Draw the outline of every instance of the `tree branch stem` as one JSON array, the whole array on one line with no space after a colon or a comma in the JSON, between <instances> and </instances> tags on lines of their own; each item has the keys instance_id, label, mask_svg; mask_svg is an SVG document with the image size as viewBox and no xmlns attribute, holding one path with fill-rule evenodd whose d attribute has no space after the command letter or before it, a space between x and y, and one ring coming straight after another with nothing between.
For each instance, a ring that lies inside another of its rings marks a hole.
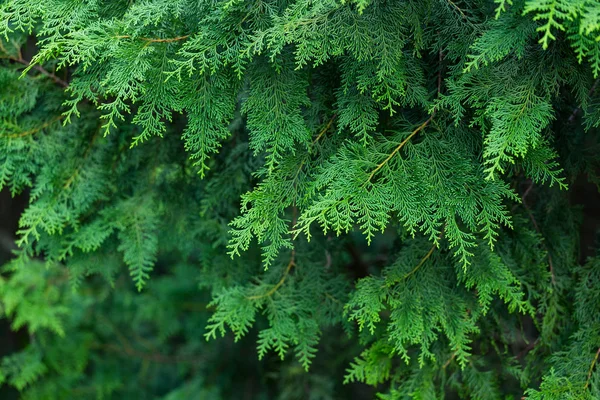
<instances>
[{"instance_id":1,"label":"tree branch stem","mask_svg":"<svg viewBox=\"0 0 600 400\"><path fill-rule=\"evenodd\" d=\"M427 126L432 119L435 114L434 112L429 118L414 130L413 130L409 136L405 139L390 153L386 159L379 164L377 166L370 174L366 182L365 183L370 182L376 173L385 165L391 160L393 156L401 150L408 141L409 141L417 134Z\"/></svg>"}]
</instances>

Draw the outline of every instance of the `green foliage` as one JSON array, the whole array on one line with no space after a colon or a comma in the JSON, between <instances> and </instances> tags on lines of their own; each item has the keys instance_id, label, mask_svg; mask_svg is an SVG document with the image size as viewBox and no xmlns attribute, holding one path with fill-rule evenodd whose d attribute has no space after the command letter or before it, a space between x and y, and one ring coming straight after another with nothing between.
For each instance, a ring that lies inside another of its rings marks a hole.
<instances>
[{"instance_id":1,"label":"green foliage","mask_svg":"<svg viewBox=\"0 0 600 400\"><path fill-rule=\"evenodd\" d=\"M126 0L0 0L0 188L29 201L20 216L13 259L0 271L0 314L26 339L0 360L0 384L18 389L24 399L120 398L129 399L420 399L600 399L600 257L580 251L581 211L570 202L571 190L585 178L598 186L600 106L600 3L595 0L254 1Z\"/></svg>"}]
</instances>

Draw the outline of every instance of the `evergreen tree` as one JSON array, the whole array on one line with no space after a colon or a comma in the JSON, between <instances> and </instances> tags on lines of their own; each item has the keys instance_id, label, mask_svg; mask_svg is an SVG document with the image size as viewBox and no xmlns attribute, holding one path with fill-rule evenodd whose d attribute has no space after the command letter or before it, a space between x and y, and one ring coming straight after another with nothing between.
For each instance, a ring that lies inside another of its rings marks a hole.
<instances>
[{"instance_id":1,"label":"evergreen tree","mask_svg":"<svg viewBox=\"0 0 600 400\"><path fill-rule=\"evenodd\" d=\"M0 0L0 188L30 199L20 218L14 255L0 274L0 314L11 321L12 330L28 333L25 345L0 360L0 383L17 389L23 399L359 399L600 399L600 257L580 253L581 211L571 203L569 189L581 177L600 185L600 1L596 0L193 0Z\"/></svg>"}]
</instances>

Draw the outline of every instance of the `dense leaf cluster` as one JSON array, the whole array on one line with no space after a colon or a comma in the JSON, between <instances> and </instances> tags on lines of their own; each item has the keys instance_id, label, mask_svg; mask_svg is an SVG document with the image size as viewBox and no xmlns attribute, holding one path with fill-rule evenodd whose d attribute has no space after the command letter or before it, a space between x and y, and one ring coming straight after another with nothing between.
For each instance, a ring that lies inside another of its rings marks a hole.
<instances>
[{"instance_id":1,"label":"dense leaf cluster","mask_svg":"<svg viewBox=\"0 0 600 400\"><path fill-rule=\"evenodd\" d=\"M46 0L0 0L0 188L30 199L20 219L15 257L0 274L0 313L30 336L24 348L0 360L0 381L17 389L28 399L116 398L209 399L243 398L314 399L359 398L363 384L372 385L379 399L473 398L600 399L600 258L579 256L580 211L570 204L568 188L581 176L598 185L600 106L600 2L596 0L255 0Z\"/></svg>"}]
</instances>

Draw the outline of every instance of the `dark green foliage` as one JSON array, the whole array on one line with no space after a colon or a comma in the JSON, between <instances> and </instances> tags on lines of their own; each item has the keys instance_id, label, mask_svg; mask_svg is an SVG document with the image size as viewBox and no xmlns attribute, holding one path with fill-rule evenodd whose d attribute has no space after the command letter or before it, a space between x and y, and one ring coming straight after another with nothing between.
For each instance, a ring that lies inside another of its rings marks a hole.
<instances>
[{"instance_id":1,"label":"dark green foliage","mask_svg":"<svg viewBox=\"0 0 600 400\"><path fill-rule=\"evenodd\" d=\"M13 258L0 274L0 311L15 331L26 332L26 344L0 360L0 383L18 389L24 399L122 398L127 399L389 399L600 399L600 258L580 244L581 210L572 204L570 190L584 179L598 186L600 106L600 2L596 0L382 0L250 1L134 0L0 0L0 188L30 199L20 218Z\"/></svg>"}]
</instances>

